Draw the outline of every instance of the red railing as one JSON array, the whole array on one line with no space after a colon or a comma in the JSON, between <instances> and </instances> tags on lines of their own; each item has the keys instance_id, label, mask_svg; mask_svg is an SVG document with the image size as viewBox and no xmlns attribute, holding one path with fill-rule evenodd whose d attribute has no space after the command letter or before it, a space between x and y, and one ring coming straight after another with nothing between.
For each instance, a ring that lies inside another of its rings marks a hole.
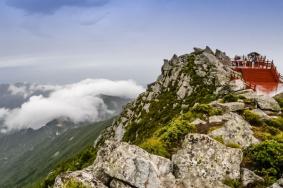
<instances>
[{"instance_id":1,"label":"red railing","mask_svg":"<svg viewBox=\"0 0 283 188\"><path fill-rule=\"evenodd\" d=\"M240 69L246 69L244 68L255 69L270 69L274 78L277 82L280 82L280 78L283 78L279 73L277 70L277 69L273 62L266 59L266 57L260 56L256 58L253 60L246 58L248 57L243 56L242 58L232 60L232 68L237 71L240 71Z\"/></svg>"}]
</instances>

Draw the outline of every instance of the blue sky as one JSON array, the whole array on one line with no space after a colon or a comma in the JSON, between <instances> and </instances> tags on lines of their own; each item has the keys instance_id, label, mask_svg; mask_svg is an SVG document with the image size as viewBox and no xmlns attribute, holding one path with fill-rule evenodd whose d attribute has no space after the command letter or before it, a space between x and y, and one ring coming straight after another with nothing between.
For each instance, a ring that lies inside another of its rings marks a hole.
<instances>
[{"instance_id":1,"label":"blue sky","mask_svg":"<svg viewBox=\"0 0 283 188\"><path fill-rule=\"evenodd\" d=\"M204 47L208 45L213 49L217 48L227 52L230 56L245 54L252 51L257 51L273 59L283 74L283 0L165 0L0 0L0 83L14 82L67 83L88 78L133 79L142 84L150 83L155 80L159 73L164 58L169 58L175 53L179 55L192 51L193 47Z\"/></svg>"}]
</instances>

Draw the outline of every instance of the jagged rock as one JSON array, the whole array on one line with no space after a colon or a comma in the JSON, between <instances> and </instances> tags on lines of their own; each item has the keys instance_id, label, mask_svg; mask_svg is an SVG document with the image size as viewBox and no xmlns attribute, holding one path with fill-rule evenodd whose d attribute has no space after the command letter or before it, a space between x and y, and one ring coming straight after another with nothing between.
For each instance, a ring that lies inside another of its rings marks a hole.
<instances>
[{"instance_id":1,"label":"jagged rock","mask_svg":"<svg viewBox=\"0 0 283 188\"><path fill-rule=\"evenodd\" d=\"M162 73L164 73L171 70L172 68L172 67L169 62L168 60L164 60L164 63L161 70L162 70Z\"/></svg>"},{"instance_id":2,"label":"jagged rock","mask_svg":"<svg viewBox=\"0 0 283 188\"><path fill-rule=\"evenodd\" d=\"M277 111L281 111L281 109L279 105L276 100L268 96L262 96L264 95L260 96L255 99L260 109L265 110Z\"/></svg>"},{"instance_id":3,"label":"jagged rock","mask_svg":"<svg viewBox=\"0 0 283 188\"><path fill-rule=\"evenodd\" d=\"M204 52L209 53L214 55L214 53L209 46L205 46L207 47L204 49Z\"/></svg>"},{"instance_id":4,"label":"jagged rock","mask_svg":"<svg viewBox=\"0 0 283 188\"><path fill-rule=\"evenodd\" d=\"M277 181L277 182L267 188L283 188L283 177L278 180Z\"/></svg>"},{"instance_id":5,"label":"jagged rock","mask_svg":"<svg viewBox=\"0 0 283 188\"><path fill-rule=\"evenodd\" d=\"M191 124L198 125L202 125L206 124L206 122L198 118L196 119L192 122L191 123Z\"/></svg>"},{"instance_id":6,"label":"jagged rock","mask_svg":"<svg viewBox=\"0 0 283 188\"><path fill-rule=\"evenodd\" d=\"M256 182L264 182L264 179L261 177L257 175L253 172L248 169L244 168L242 168L241 171L241 177L242 185L245 187L249 187L247 186L251 185Z\"/></svg>"},{"instance_id":7,"label":"jagged rock","mask_svg":"<svg viewBox=\"0 0 283 188\"><path fill-rule=\"evenodd\" d=\"M234 71L228 67L223 65L223 63L207 48L199 53L187 54L178 57L175 54L170 61L165 60L162 69L162 74L159 76L157 81L149 85L147 91L139 95L139 97L124 108L122 114L126 121L118 120L114 122L112 127L108 130L112 133L104 133L110 135L118 141L121 141L128 125L136 124L141 117L140 109L143 109L150 113L151 108L148 108L148 104L153 104L150 102L158 102L163 94L168 92L172 95L177 95L174 107L180 106L183 104L179 101L188 99L194 92L198 86L194 85L192 74L197 73L202 77L201 81L202 87L206 87L215 88L216 90L215 94L219 94L227 85ZM194 73L187 71L187 67L191 67L193 62ZM194 55L194 62L188 60ZM138 137L137 133L133 133L137 137ZM164 108L168 108L165 105Z\"/></svg>"},{"instance_id":8,"label":"jagged rock","mask_svg":"<svg viewBox=\"0 0 283 188\"><path fill-rule=\"evenodd\" d=\"M116 127L115 132L115 138L114 136L115 139L120 141L120 139L121 141L125 132L125 130L122 123L121 123Z\"/></svg>"},{"instance_id":9,"label":"jagged rock","mask_svg":"<svg viewBox=\"0 0 283 188\"><path fill-rule=\"evenodd\" d=\"M213 131L209 133L210 136L215 137L221 137L223 140L225 144L237 144L245 148L251 145L251 144L255 144L259 142L253 135L253 131L251 129L251 125L247 122L239 115L235 113L227 113L222 116L222 118L226 121L222 127Z\"/></svg>"},{"instance_id":10,"label":"jagged rock","mask_svg":"<svg viewBox=\"0 0 283 188\"><path fill-rule=\"evenodd\" d=\"M216 101L214 102L212 102L211 105L215 107L219 108L225 112L233 112L237 111L242 110L245 108L245 104L242 102L233 102L223 103Z\"/></svg>"},{"instance_id":11,"label":"jagged rock","mask_svg":"<svg viewBox=\"0 0 283 188\"><path fill-rule=\"evenodd\" d=\"M206 72L206 74L208 77L208 79L204 79L204 83L209 85L213 85L212 80L214 80L213 78L215 78L215 85L216 87L223 86L230 81L231 73L234 71L230 70L227 70L225 69L223 64L212 54L205 52L204 52L196 58L195 63L195 64L199 66L196 67L199 72L204 71L202 72ZM208 68L208 67L214 67L209 69Z\"/></svg>"},{"instance_id":12,"label":"jagged rock","mask_svg":"<svg viewBox=\"0 0 283 188\"><path fill-rule=\"evenodd\" d=\"M64 173L57 177L56 176L55 182L53 188L65 188L68 181L72 181L73 180L81 183L87 187L94 188L107 188L103 183L96 179L90 170L85 169L85 170L76 171L68 173Z\"/></svg>"},{"instance_id":13,"label":"jagged rock","mask_svg":"<svg viewBox=\"0 0 283 188\"><path fill-rule=\"evenodd\" d=\"M215 55L223 64L227 65L231 65L231 59L227 56L225 52L219 51L221 50L216 49Z\"/></svg>"},{"instance_id":14,"label":"jagged rock","mask_svg":"<svg viewBox=\"0 0 283 188\"><path fill-rule=\"evenodd\" d=\"M104 147L100 150L93 166L93 171L100 176L104 174L110 177L115 179L120 180L132 186L142 188L156 188L170 186L175 184L175 179L171 172L172 172L172 164L170 160L159 156L149 154L149 153L139 147L122 142L107 142Z\"/></svg>"},{"instance_id":15,"label":"jagged rock","mask_svg":"<svg viewBox=\"0 0 283 188\"><path fill-rule=\"evenodd\" d=\"M127 184L126 184L123 182L116 179L113 179L110 183L110 188L133 188L133 186L131 186Z\"/></svg>"},{"instance_id":16,"label":"jagged rock","mask_svg":"<svg viewBox=\"0 0 283 188\"><path fill-rule=\"evenodd\" d=\"M210 116L208 122L210 125L218 125L223 123L225 119L224 119L222 115L216 115L214 116Z\"/></svg>"},{"instance_id":17,"label":"jagged rock","mask_svg":"<svg viewBox=\"0 0 283 188\"><path fill-rule=\"evenodd\" d=\"M233 80L229 82L229 84L231 91L235 91L233 92L237 91L244 90L246 87L245 83L243 83L245 82L239 79L235 79L237 80Z\"/></svg>"},{"instance_id":18,"label":"jagged rock","mask_svg":"<svg viewBox=\"0 0 283 188\"><path fill-rule=\"evenodd\" d=\"M188 77L186 77L182 83L181 81L181 87L180 85L178 92L177 90L177 95L179 99L183 99L186 95L190 95L192 92L192 88L190 86L190 82L189 84L190 78Z\"/></svg>"},{"instance_id":19,"label":"jagged rock","mask_svg":"<svg viewBox=\"0 0 283 188\"><path fill-rule=\"evenodd\" d=\"M172 156L172 161L175 167L174 171L176 177L182 179L186 179L186 177L193 177L200 178L200 180L193 179L189 178L186 180L188 184L192 184L197 181L202 181L204 178L206 181L217 182L221 181L227 178L235 179L240 178L240 164L242 160L242 151L239 149L229 148L206 135L200 134L188 134L182 144L182 149Z\"/></svg>"},{"instance_id":20,"label":"jagged rock","mask_svg":"<svg viewBox=\"0 0 283 188\"><path fill-rule=\"evenodd\" d=\"M277 112L281 110L280 106L279 105L276 100L268 96L264 95L258 95L254 92L249 90L246 90L242 92L244 93L240 93L241 96L243 96L248 99L252 99L255 100L260 109L265 110L275 111Z\"/></svg>"},{"instance_id":21,"label":"jagged rock","mask_svg":"<svg viewBox=\"0 0 283 188\"><path fill-rule=\"evenodd\" d=\"M194 52L197 53L201 53L205 50L200 48L194 47L194 48Z\"/></svg>"}]
</instances>

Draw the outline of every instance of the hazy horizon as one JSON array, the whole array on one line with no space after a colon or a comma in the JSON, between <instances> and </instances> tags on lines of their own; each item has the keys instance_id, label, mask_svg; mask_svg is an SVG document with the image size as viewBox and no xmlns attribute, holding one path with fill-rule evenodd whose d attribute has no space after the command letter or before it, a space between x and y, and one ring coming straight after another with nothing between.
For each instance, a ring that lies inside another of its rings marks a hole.
<instances>
[{"instance_id":1,"label":"hazy horizon","mask_svg":"<svg viewBox=\"0 0 283 188\"><path fill-rule=\"evenodd\" d=\"M160 73L160 69L164 58L171 58L174 53L179 55L193 51L193 47L203 47L207 45L214 49L218 48L226 52L229 56L242 55L255 50L273 60L282 73L283 67L281 63L283 58L283 27L282 23L283 13L283 1L277 0L242 0L234 1L220 0L210 1L206 0L200 1L196 0L184 1L160 0L156 1L144 0L131 1L103 0L64 0L58 1L46 0L42 1L32 0L2 0L0 4L0 83L9 83L22 82L60 84L72 83L88 78L104 78L114 80L123 80L132 79L143 85L153 82Z\"/></svg>"}]
</instances>

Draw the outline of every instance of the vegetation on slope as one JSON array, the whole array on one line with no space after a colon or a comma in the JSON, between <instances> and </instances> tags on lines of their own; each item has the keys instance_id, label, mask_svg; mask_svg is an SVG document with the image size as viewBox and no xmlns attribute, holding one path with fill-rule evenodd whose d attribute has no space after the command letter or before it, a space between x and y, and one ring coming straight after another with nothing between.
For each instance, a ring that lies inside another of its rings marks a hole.
<instances>
[{"instance_id":1,"label":"vegetation on slope","mask_svg":"<svg viewBox=\"0 0 283 188\"><path fill-rule=\"evenodd\" d=\"M62 134L58 136L54 139L49 141L48 140L36 148L29 152L23 155L18 162L14 164L11 168L17 169L16 171L14 170L7 171L1 176L7 178L2 180L1 186L9 188L10 187L43 187L39 185L44 185L41 181L46 181L43 179L46 179L48 185L50 185L54 182L55 172L52 179L52 173L55 166L57 165L57 167L54 171L58 174L63 171L70 169L78 169L86 166L92 161L94 152L92 148L94 141L99 135L102 130L111 124L112 120L113 119L102 122L96 123L89 125L71 129ZM69 161L62 164L61 163L66 160ZM44 178L49 174L48 178ZM60 170L57 169L60 165ZM77 152L79 154L76 156ZM22 168L17 168L20 166Z\"/></svg>"},{"instance_id":2,"label":"vegetation on slope","mask_svg":"<svg viewBox=\"0 0 283 188\"><path fill-rule=\"evenodd\" d=\"M244 158L242 162L242 166L250 169L260 176L266 180L263 184L267 186L273 183L283 175L283 122L283 117L279 116L275 118L267 119L265 120L261 118L256 114L249 110L245 110L243 115L248 122L253 126L252 129L254 133L255 137L262 141L261 143L252 145L244 150ZM281 98L277 97L276 100L280 103ZM282 102L281 105L282 108ZM258 186L259 187L264 186Z\"/></svg>"},{"instance_id":3,"label":"vegetation on slope","mask_svg":"<svg viewBox=\"0 0 283 188\"><path fill-rule=\"evenodd\" d=\"M69 159L58 164L48 175L48 176L32 185L33 188L47 188L53 186L55 179L57 176L64 172L80 170L92 164L96 157L97 150L91 145L90 145L86 147L81 151L81 152Z\"/></svg>"},{"instance_id":4,"label":"vegetation on slope","mask_svg":"<svg viewBox=\"0 0 283 188\"><path fill-rule=\"evenodd\" d=\"M209 78L213 84L208 84L204 83L205 78L199 76L196 72L195 58L197 58L196 54L192 54L187 57L188 64L182 71L182 73L191 76L190 84L194 91L188 96L180 101L176 96L178 83L175 82L171 83L170 87L163 90L157 99L152 101L150 105L148 113L141 109L132 109L137 113L141 113L141 120L137 122L132 122L126 129L123 140L139 146L152 153L163 156L168 157L181 146L181 143L186 134L197 131L197 128L189 123L190 122L197 118L205 118L205 116L222 113L206 104L216 99L217 97L214 93L216 89L215 82L215 78ZM182 109L181 104L192 108L186 110ZM198 103L202 103L193 108L191 107ZM209 67L210 70L213 67Z\"/></svg>"},{"instance_id":5,"label":"vegetation on slope","mask_svg":"<svg viewBox=\"0 0 283 188\"><path fill-rule=\"evenodd\" d=\"M249 147L244 151L244 155L243 166L247 167L254 171L256 173L264 178L266 182L264 183L269 184L273 183L282 176L283 172L283 143L280 143L274 140L268 140L257 144L253 145Z\"/></svg>"}]
</instances>

